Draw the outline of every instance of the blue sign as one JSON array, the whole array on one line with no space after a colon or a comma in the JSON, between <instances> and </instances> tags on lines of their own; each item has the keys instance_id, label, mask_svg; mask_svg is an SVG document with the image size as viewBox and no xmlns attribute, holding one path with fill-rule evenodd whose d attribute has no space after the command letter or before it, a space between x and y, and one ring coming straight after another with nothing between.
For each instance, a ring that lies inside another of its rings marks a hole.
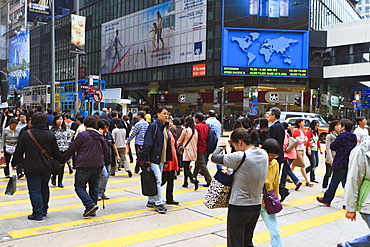
<instances>
[{"instance_id":1,"label":"blue sign","mask_svg":"<svg viewBox=\"0 0 370 247\"><path fill-rule=\"evenodd\" d=\"M289 77L299 77L308 78L308 62L309 36L307 31L270 30L237 29L233 28L224 28L223 32L222 53L222 74L227 75L260 76Z\"/></svg>"},{"instance_id":2,"label":"blue sign","mask_svg":"<svg viewBox=\"0 0 370 247\"><path fill-rule=\"evenodd\" d=\"M360 100L362 102L354 102L356 105L354 109L357 110L366 109L370 109L370 88L352 88L351 91L352 93L356 93L354 92L357 91L361 93Z\"/></svg>"}]
</instances>

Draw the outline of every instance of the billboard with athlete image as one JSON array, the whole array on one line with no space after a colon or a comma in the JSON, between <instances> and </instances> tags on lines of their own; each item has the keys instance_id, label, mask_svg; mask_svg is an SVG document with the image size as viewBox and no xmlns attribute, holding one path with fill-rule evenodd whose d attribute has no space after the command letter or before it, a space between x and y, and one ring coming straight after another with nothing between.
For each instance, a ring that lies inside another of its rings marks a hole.
<instances>
[{"instance_id":1,"label":"billboard with athlete image","mask_svg":"<svg viewBox=\"0 0 370 247\"><path fill-rule=\"evenodd\" d=\"M206 24L207 0L171 0L111 21L106 23L102 24L102 73L105 74L175 64L205 60L206 36Z\"/></svg>"}]
</instances>

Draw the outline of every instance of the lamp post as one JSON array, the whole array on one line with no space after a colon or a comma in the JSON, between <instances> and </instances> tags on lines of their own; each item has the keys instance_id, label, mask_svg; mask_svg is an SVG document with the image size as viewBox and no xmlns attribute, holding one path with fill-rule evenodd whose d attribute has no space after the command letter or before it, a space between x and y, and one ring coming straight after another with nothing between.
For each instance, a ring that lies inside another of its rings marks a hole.
<instances>
[{"instance_id":1,"label":"lamp post","mask_svg":"<svg viewBox=\"0 0 370 247\"><path fill-rule=\"evenodd\" d=\"M51 11L51 26L52 24L51 33L51 78L51 99L50 99L52 111L53 109L53 111L57 110L55 108L55 12L55 0L52 0L51 2L52 6Z\"/></svg>"},{"instance_id":2,"label":"lamp post","mask_svg":"<svg viewBox=\"0 0 370 247\"><path fill-rule=\"evenodd\" d=\"M74 115L76 118L76 115L78 111L78 89L79 71L79 55L80 54L76 53L75 65L75 79L76 77L75 85L74 102ZM79 15L79 0L77 0L76 3L76 15Z\"/></svg>"}]
</instances>

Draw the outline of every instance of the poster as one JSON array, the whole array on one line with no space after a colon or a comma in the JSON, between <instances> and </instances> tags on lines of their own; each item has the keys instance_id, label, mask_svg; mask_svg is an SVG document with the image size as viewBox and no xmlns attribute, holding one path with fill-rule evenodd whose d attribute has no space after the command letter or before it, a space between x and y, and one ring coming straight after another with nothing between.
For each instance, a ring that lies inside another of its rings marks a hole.
<instances>
[{"instance_id":1,"label":"poster","mask_svg":"<svg viewBox=\"0 0 370 247\"><path fill-rule=\"evenodd\" d=\"M71 42L73 46L73 52L78 53L84 54L85 52L85 33L86 21L86 17L72 14L71 17Z\"/></svg>"}]
</instances>

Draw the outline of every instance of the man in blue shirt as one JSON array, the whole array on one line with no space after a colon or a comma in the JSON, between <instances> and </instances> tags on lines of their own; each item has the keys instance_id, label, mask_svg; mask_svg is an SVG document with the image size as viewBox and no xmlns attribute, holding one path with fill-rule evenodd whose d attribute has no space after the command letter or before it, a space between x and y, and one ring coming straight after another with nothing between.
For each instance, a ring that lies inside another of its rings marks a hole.
<instances>
[{"instance_id":1,"label":"man in blue shirt","mask_svg":"<svg viewBox=\"0 0 370 247\"><path fill-rule=\"evenodd\" d=\"M49 108L47 110L47 115L46 116L48 120L48 126L51 126L52 124L52 123L54 116L52 114L52 110L53 109Z\"/></svg>"},{"instance_id":2,"label":"man in blue shirt","mask_svg":"<svg viewBox=\"0 0 370 247\"><path fill-rule=\"evenodd\" d=\"M150 124L145 121L145 116L143 111L141 111L137 113L137 117L139 121L136 123L132 132L127 141L127 144L130 145L130 141L135 137L135 146L136 156L142 149L142 148L144 141L145 133L149 125ZM140 169L140 162L143 162L137 159L135 169L135 173L138 173Z\"/></svg>"}]
</instances>

